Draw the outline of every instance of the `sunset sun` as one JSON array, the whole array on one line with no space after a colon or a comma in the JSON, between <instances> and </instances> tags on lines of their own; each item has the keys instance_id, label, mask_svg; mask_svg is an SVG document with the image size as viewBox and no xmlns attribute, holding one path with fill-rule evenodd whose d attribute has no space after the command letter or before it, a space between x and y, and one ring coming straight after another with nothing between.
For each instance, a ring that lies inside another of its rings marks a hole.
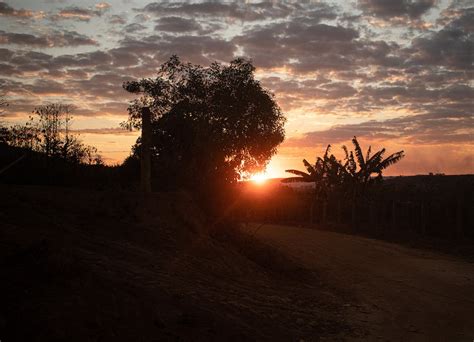
<instances>
[{"instance_id":1,"label":"sunset sun","mask_svg":"<svg viewBox=\"0 0 474 342\"><path fill-rule=\"evenodd\" d=\"M260 172L262 173L257 173L251 176L250 180L257 184L261 184L265 183L268 179L268 175L264 172Z\"/></svg>"}]
</instances>

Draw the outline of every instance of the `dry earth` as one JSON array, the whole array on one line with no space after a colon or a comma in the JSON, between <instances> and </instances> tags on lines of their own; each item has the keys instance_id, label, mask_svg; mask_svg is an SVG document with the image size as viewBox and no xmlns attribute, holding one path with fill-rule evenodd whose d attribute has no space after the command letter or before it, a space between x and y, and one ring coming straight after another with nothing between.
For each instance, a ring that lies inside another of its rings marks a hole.
<instances>
[{"instance_id":1,"label":"dry earth","mask_svg":"<svg viewBox=\"0 0 474 342\"><path fill-rule=\"evenodd\" d=\"M442 254L409 248L395 244L349 235L311 229L288 226L255 224L247 227L254 235L289 256L297 260L305 268L318 271L321 277L330 286L344 289L354 295L353 300L345 304L347 309L348 321L354 328L355 334L347 336L347 340L416 341L474 341L474 264Z\"/></svg>"},{"instance_id":2,"label":"dry earth","mask_svg":"<svg viewBox=\"0 0 474 342\"><path fill-rule=\"evenodd\" d=\"M209 224L186 194L174 193L155 194L145 199L132 193L108 193L56 188L23 186L0 186L0 341L246 341L251 340L288 341L295 340L316 341L321 339L344 340L353 333L344 316L344 295L325 285L316 272L308 271L274 250L227 227L220 227L220 231L209 231Z\"/></svg>"},{"instance_id":3,"label":"dry earth","mask_svg":"<svg viewBox=\"0 0 474 342\"><path fill-rule=\"evenodd\" d=\"M165 193L143 198L132 193L97 192L46 187L0 185L0 341L324 341L379 340L402 341L471 341L474 335L474 265L447 256L358 237L287 226L250 225L246 228L254 238L223 225L214 230L186 194Z\"/></svg>"}]
</instances>

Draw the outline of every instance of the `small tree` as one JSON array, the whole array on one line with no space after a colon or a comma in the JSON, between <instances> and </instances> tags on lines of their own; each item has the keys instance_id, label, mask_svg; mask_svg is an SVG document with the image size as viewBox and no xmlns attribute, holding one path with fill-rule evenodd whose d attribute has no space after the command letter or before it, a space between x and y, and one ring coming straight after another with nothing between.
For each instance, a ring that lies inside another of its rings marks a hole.
<instances>
[{"instance_id":1,"label":"small tree","mask_svg":"<svg viewBox=\"0 0 474 342\"><path fill-rule=\"evenodd\" d=\"M254 77L255 69L251 63L243 59L236 59L226 66L214 62L209 68L182 62L175 56L162 65L156 79L145 79L125 83L124 87L127 91L143 95L129 105L129 120L123 125L128 128L140 128L141 107L148 106L152 113L152 158L154 166L160 170L159 177L164 183L187 187L192 189L205 188L218 184L224 185L235 182L241 177L262 170L284 138L284 117L270 92L262 87ZM139 140L134 150L140 152Z\"/></svg>"},{"instance_id":2,"label":"small tree","mask_svg":"<svg viewBox=\"0 0 474 342\"><path fill-rule=\"evenodd\" d=\"M41 135L40 150L49 157L66 157L69 144L68 130L70 125L70 116L71 106L58 103L54 103L37 107L36 109L32 112L38 116L38 121L37 125Z\"/></svg>"},{"instance_id":3,"label":"small tree","mask_svg":"<svg viewBox=\"0 0 474 342\"><path fill-rule=\"evenodd\" d=\"M383 171L390 166L400 161L404 156L404 151L400 151L392 154L385 158L384 156L387 149L383 148L372 155L370 145L364 159L364 154L355 135L352 140L354 151L349 152L346 146L342 147L345 154L345 162L342 166L342 182L344 191L351 201L351 222L356 229L357 223L357 210L358 204L361 200L368 201L369 190L372 185L382 180Z\"/></svg>"},{"instance_id":4,"label":"small tree","mask_svg":"<svg viewBox=\"0 0 474 342\"><path fill-rule=\"evenodd\" d=\"M354 151L349 152L346 146L342 147L345 154L345 162L342 166L343 176L343 180L350 192L354 194L354 197L365 197L368 189L370 185L382 180L383 171L390 166L400 161L404 156L404 150L392 154L385 158L384 157L386 151L385 147L371 155L371 145L368 149L365 158L362 150L356 137L354 136L352 140L354 147Z\"/></svg>"},{"instance_id":5,"label":"small tree","mask_svg":"<svg viewBox=\"0 0 474 342\"><path fill-rule=\"evenodd\" d=\"M305 158L302 163L306 166L307 172L291 169L285 171L296 175L299 177L290 177L283 180L284 183L299 182L309 182L314 184L313 189L313 196L311 197L310 212L310 223L314 223L314 210L316 204L322 204L323 207L321 221L325 222L328 193L339 184L341 180L340 176L341 172L340 170L341 166L333 154L329 155L330 151L331 145L328 145L322 158L320 157L316 157L316 161L314 165L310 164Z\"/></svg>"},{"instance_id":6,"label":"small tree","mask_svg":"<svg viewBox=\"0 0 474 342\"><path fill-rule=\"evenodd\" d=\"M40 135L40 131L35 123L30 116L30 120L23 125L14 125L7 129L6 139L5 142L12 146L23 148L29 150L38 151L40 148L40 141L41 143Z\"/></svg>"},{"instance_id":7,"label":"small tree","mask_svg":"<svg viewBox=\"0 0 474 342\"><path fill-rule=\"evenodd\" d=\"M8 134L8 130L5 126L3 121L0 117L0 143L5 143L7 139ZM5 109L8 105L8 103L5 98L5 96L0 94L0 116L4 114L5 113Z\"/></svg>"},{"instance_id":8,"label":"small tree","mask_svg":"<svg viewBox=\"0 0 474 342\"><path fill-rule=\"evenodd\" d=\"M365 159L356 137L351 140L354 146L354 151L349 152L346 146L342 146L345 156L344 161L340 161L333 154L329 155L330 151L330 146L329 144L322 158L317 156L315 165L311 165L307 160L302 160L308 172L296 170L285 170L299 177L290 177L283 180L284 183L295 182L310 182L314 183L314 195L312 198L310 216L311 224L313 221L313 217L314 207L317 202L323 207L321 220L325 222L327 201L328 195L332 192L336 192L349 198L351 205L351 218L355 226L356 220L357 203L362 200L368 200L368 191L372 185L382 180L382 174L385 169L401 160L405 156L403 151L396 152L385 158L384 157L386 150L384 148L371 155L371 147L369 146Z\"/></svg>"},{"instance_id":9,"label":"small tree","mask_svg":"<svg viewBox=\"0 0 474 342\"><path fill-rule=\"evenodd\" d=\"M8 103L4 95L0 94L0 115L3 115L5 111L5 109L8 105Z\"/></svg>"},{"instance_id":10,"label":"small tree","mask_svg":"<svg viewBox=\"0 0 474 342\"><path fill-rule=\"evenodd\" d=\"M55 103L37 107L33 112L34 116L30 116L29 121L24 125L14 125L8 131L5 140L9 145L26 149L45 154L48 157L62 159L74 163L102 164L101 158L97 153L97 149L81 142L77 135L71 134L71 130L72 118L71 114L73 106Z\"/></svg>"}]
</instances>

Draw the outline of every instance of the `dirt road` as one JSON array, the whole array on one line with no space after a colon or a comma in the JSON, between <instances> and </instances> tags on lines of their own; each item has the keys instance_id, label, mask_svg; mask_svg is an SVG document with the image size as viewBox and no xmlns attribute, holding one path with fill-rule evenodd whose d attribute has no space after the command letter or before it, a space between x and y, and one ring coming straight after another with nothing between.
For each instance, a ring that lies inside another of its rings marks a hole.
<instances>
[{"instance_id":1,"label":"dirt road","mask_svg":"<svg viewBox=\"0 0 474 342\"><path fill-rule=\"evenodd\" d=\"M348 292L350 300L345 305L349 322L359 331L360 340L413 341L474 341L474 264L440 254L403 247L399 245L355 236L290 226L264 225L255 232L256 225L247 227L255 236L302 263L304 267L318 272L330 285Z\"/></svg>"}]
</instances>

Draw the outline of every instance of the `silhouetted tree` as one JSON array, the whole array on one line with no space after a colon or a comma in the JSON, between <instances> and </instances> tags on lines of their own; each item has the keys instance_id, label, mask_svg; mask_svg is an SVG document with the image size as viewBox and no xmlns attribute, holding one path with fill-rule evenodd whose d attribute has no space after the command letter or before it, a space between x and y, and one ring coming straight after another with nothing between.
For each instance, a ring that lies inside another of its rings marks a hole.
<instances>
[{"instance_id":1,"label":"silhouetted tree","mask_svg":"<svg viewBox=\"0 0 474 342\"><path fill-rule=\"evenodd\" d=\"M344 151L345 155L344 163L341 168L342 174L342 182L344 191L351 201L351 219L355 228L357 221L357 209L358 203L362 200L366 202L369 201L367 197L370 186L382 180L382 173L388 167L400 161L404 156L404 151L400 151L392 154L385 158L384 157L386 149L384 148L371 155L371 146L369 146L365 157L357 139L354 135L352 142L355 150L349 152L346 146L342 147Z\"/></svg>"},{"instance_id":2,"label":"silhouetted tree","mask_svg":"<svg viewBox=\"0 0 474 342\"><path fill-rule=\"evenodd\" d=\"M341 166L340 164L333 154L329 155L330 151L331 145L328 145L322 158L320 157L316 157L316 161L314 165L310 164L305 158L302 163L306 166L307 172L291 169L285 171L296 175L299 177L290 177L283 180L284 183L299 182L307 182L314 183L313 190L314 192L311 200L310 209L310 223L313 223L314 219L314 210L316 204L322 204L323 207L321 220L324 221L326 216L326 212L327 198L330 191L342 182L341 173Z\"/></svg>"},{"instance_id":3,"label":"silhouetted tree","mask_svg":"<svg viewBox=\"0 0 474 342\"><path fill-rule=\"evenodd\" d=\"M142 106L148 106L153 113L152 124L153 128L152 154L155 170L159 168L159 177L166 182L195 189L209 186L217 183L226 184L233 183L241 177L262 170L284 138L284 127L285 118L270 92L262 87L254 77L255 68L248 60L237 59L226 65L215 63L207 67L182 62L174 55L169 61L163 64L155 79L143 79L139 81L127 82L123 85L127 91L144 95L129 105L129 120L122 125L128 128L139 128L141 110ZM140 145L139 139L134 149L139 155Z\"/></svg>"},{"instance_id":4,"label":"silhouetted tree","mask_svg":"<svg viewBox=\"0 0 474 342\"><path fill-rule=\"evenodd\" d=\"M326 214L325 210L328 196L330 192L337 192L341 195L344 195L351 200L351 212L352 220L355 225L356 217L357 203L362 200L366 201L369 188L371 185L382 180L382 174L385 169L401 160L405 156L403 151L396 152L385 158L384 157L386 150L384 148L371 155L371 147L369 146L365 159L362 150L355 136L352 140L354 147L354 151L349 152L346 146L342 146L345 154L344 162L339 160L333 155L329 155L330 149L329 144L322 158L317 156L315 165L311 165L307 160L302 160L308 172L296 170L285 170L299 177L290 177L283 180L284 183L295 182L310 182L314 183L314 194L311 209L310 219L313 223L313 216L314 206L317 202L322 205L322 221L324 221Z\"/></svg>"},{"instance_id":5,"label":"silhouetted tree","mask_svg":"<svg viewBox=\"0 0 474 342\"><path fill-rule=\"evenodd\" d=\"M4 95L2 94L0 94L0 115L4 114L5 109L8 105L8 103Z\"/></svg>"},{"instance_id":6,"label":"silhouetted tree","mask_svg":"<svg viewBox=\"0 0 474 342\"><path fill-rule=\"evenodd\" d=\"M36 151L40 151L40 131L36 124L32 118L23 125L18 124L12 126L7 130L6 137L6 141L9 145L29 150Z\"/></svg>"},{"instance_id":7,"label":"silhouetted tree","mask_svg":"<svg viewBox=\"0 0 474 342\"><path fill-rule=\"evenodd\" d=\"M7 139L8 135L8 130L3 121L1 117L0 118L0 143L5 143ZM5 109L8 105L8 103L3 94L0 94L0 116L4 114L5 113Z\"/></svg>"},{"instance_id":8,"label":"silhouetted tree","mask_svg":"<svg viewBox=\"0 0 474 342\"><path fill-rule=\"evenodd\" d=\"M50 158L62 159L73 163L102 164L102 159L97 153L97 148L86 145L80 141L78 137L70 132L72 120L71 112L72 106L57 103L38 106L33 112L36 116L31 116L28 122L23 125L14 125L8 129L5 140L9 145L26 149L41 153Z\"/></svg>"},{"instance_id":9,"label":"silhouetted tree","mask_svg":"<svg viewBox=\"0 0 474 342\"><path fill-rule=\"evenodd\" d=\"M362 150L356 137L354 136L352 140L354 147L354 151L349 152L346 146L342 147L344 151L345 155L344 163L341 168L343 177L343 181L351 192L356 197L365 195L369 186L381 180L383 171L390 166L400 161L404 156L404 151L400 151L392 154L385 158L384 157L386 150L387 149L383 148L372 155L371 152L371 146L369 146L365 158Z\"/></svg>"}]
</instances>

